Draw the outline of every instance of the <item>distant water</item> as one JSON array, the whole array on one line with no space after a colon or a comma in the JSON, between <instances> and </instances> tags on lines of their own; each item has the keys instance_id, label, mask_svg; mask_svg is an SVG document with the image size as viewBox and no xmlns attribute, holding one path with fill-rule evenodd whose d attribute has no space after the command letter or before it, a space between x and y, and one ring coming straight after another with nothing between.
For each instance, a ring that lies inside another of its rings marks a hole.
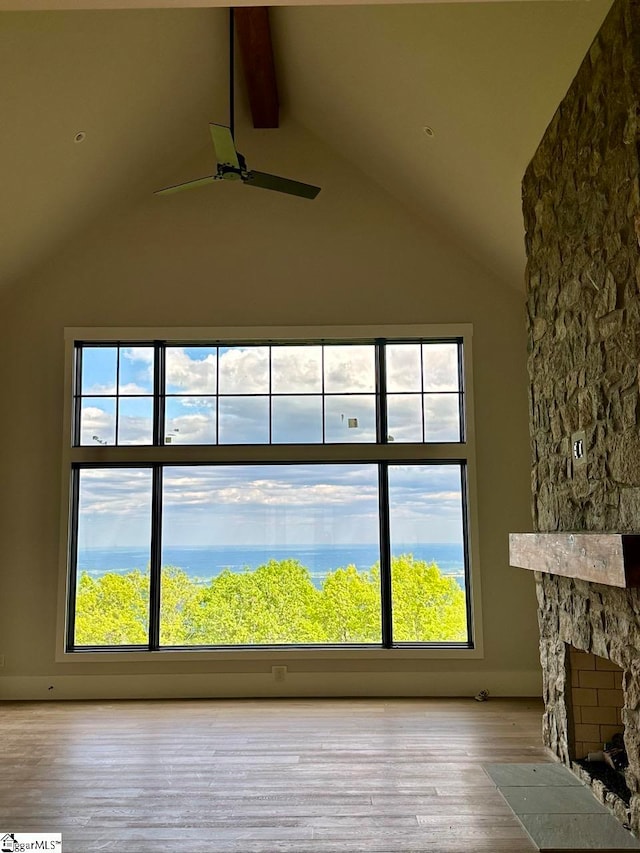
<instances>
[{"instance_id":1,"label":"distant water","mask_svg":"<svg viewBox=\"0 0 640 853\"><path fill-rule=\"evenodd\" d=\"M359 571L366 570L380 560L377 545L303 545L299 546L275 546L267 548L262 546L178 547L167 547L163 549L162 565L178 567L195 580L206 583L226 569L238 572L254 569L270 560L296 559L310 571L314 584L319 587L328 573L338 568L354 564ZM85 571L96 578L107 572L125 573L134 569L145 571L149 563L149 553L147 549L120 547L78 549L78 572ZM395 555L410 553L417 559L435 562L443 573L455 576L460 585L464 586L464 559L462 543L425 543L393 547Z\"/></svg>"}]
</instances>

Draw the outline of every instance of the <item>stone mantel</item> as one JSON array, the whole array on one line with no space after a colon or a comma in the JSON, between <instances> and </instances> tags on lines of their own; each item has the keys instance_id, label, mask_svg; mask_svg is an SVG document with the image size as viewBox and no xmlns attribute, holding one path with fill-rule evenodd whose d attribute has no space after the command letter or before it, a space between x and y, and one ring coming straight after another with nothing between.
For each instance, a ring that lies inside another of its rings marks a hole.
<instances>
[{"instance_id":1,"label":"stone mantel","mask_svg":"<svg viewBox=\"0 0 640 853\"><path fill-rule=\"evenodd\" d=\"M517 567L622 588L640 588L640 535L634 534L577 532L556 532L552 533L510 533L509 539L510 565Z\"/></svg>"}]
</instances>

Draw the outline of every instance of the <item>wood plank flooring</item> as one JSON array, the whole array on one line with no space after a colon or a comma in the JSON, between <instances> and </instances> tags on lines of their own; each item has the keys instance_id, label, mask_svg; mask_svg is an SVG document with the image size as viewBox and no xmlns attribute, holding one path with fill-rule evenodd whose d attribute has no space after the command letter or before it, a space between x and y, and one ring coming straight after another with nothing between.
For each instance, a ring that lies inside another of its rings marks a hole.
<instances>
[{"instance_id":1,"label":"wood plank flooring","mask_svg":"<svg viewBox=\"0 0 640 853\"><path fill-rule=\"evenodd\" d=\"M353 700L227 700L0 703L0 832L63 832L63 853L115 852L123 853L424 853L530 853L535 849L481 767L482 763L551 761L540 737L542 704L534 700L407 699Z\"/></svg>"}]
</instances>

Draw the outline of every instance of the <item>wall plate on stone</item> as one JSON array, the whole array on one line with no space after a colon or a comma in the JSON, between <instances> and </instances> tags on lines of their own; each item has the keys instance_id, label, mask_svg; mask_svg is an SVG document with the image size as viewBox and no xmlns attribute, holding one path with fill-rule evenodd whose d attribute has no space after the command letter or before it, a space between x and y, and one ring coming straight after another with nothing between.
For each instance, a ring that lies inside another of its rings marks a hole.
<instances>
[{"instance_id":1,"label":"wall plate on stone","mask_svg":"<svg viewBox=\"0 0 640 853\"><path fill-rule=\"evenodd\" d=\"M584 431L576 431L571 436L571 456L573 463L574 469L584 466L587 462L587 455L586 436Z\"/></svg>"}]
</instances>

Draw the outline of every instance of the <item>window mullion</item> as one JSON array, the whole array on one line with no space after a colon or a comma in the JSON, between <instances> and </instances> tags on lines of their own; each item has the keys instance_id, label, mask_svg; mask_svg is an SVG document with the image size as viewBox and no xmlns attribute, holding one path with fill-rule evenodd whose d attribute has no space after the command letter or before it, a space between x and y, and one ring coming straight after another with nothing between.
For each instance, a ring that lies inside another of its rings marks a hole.
<instances>
[{"instance_id":1,"label":"window mullion","mask_svg":"<svg viewBox=\"0 0 640 853\"><path fill-rule=\"evenodd\" d=\"M81 347L76 346L75 353L73 384L73 417L71 442L72 446L79 446L81 443L81 422L82 396L82 365L83 351Z\"/></svg>"},{"instance_id":2,"label":"window mullion","mask_svg":"<svg viewBox=\"0 0 640 853\"><path fill-rule=\"evenodd\" d=\"M216 346L216 379L215 390L216 394L215 398L216 414L215 446L219 446L219 434L220 412L220 367L219 369L220 361L220 346Z\"/></svg>"},{"instance_id":3,"label":"window mullion","mask_svg":"<svg viewBox=\"0 0 640 853\"><path fill-rule=\"evenodd\" d=\"M150 564L149 611L149 649L154 650L159 649L161 584L162 546L161 540L162 526L162 465L153 465L152 485ZM154 345L154 369L153 444L157 446L164 446L165 424L165 382L166 348L161 342L156 341Z\"/></svg>"},{"instance_id":4,"label":"window mullion","mask_svg":"<svg viewBox=\"0 0 640 853\"><path fill-rule=\"evenodd\" d=\"M379 531L380 553L381 614L382 644L384 648L391 648L393 644L392 603L391 568L391 556L389 506L388 466L387 462L381 462L378 467L379 495Z\"/></svg>"},{"instance_id":5,"label":"window mullion","mask_svg":"<svg viewBox=\"0 0 640 853\"><path fill-rule=\"evenodd\" d=\"M462 510L463 544L463 549L466 601L467 629L467 641L471 647L474 643L474 627L472 601L472 588L470 552L470 533L469 529L470 525L468 495L468 471L466 461L461 461L460 466Z\"/></svg>"},{"instance_id":6,"label":"window mullion","mask_svg":"<svg viewBox=\"0 0 640 853\"><path fill-rule=\"evenodd\" d=\"M321 406L322 410L321 414L322 418L322 444L326 444L326 402L325 379L325 345L323 344L321 348Z\"/></svg>"},{"instance_id":7,"label":"window mullion","mask_svg":"<svg viewBox=\"0 0 640 853\"><path fill-rule=\"evenodd\" d=\"M393 644L390 529L389 511L388 462L380 462L378 467L379 495L379 532L380 554L381 618L382 646L389 649ZM376 416L377 444L388 444L388 431L386 385L386 363L385 340L378 339L375 343L376 398Z\"/></svg>"},{"instance_id":8,"label":"window mullion","mask_svg":"<svg viewBox=\"0 0 640 853\"><path fill-rule=\"evenodd\" d=\"M424 354L424 342L420 342L420 375L421 383L420 388L421 412L422 424L421 422L422 439L423 443L426 439L426 429L425 406L425 377Z\"/></svg>"},{"instance_id":9,"label":"window mullion","mask_svg":"<svg viewBox=\"0 0 640 853\"><path fill-rule=\"evenodd\" d=\"M460 339L458 342L458 395L459 427L459 436L461 442L466 442L466 422L465 415L464 392L464 373L463 358L464 354L463 347L463 343Z\"/></svg>"},{"instance_id":10,"label":"window mullion","mask_svg":"<svg viewBox=\"0 0 640 853\"><path fill-rule=\"evenodd\" d=\"M154 345L154 382L153 395L154 399L153 406L153 444L156 446L163 446L165 433L165 391L166 347L161 343L156 341Z\"/></svg>"},{"instance_id":11,"label":"window mullion","mask_svg":"<svg viewBox=\"0 0 640 853\"><path fill-rule=\"evenodd\" d=\"M273 442L273 388L272 365L272 346L268 345L268 393L269 397L268 412L268 442L271 446Z\"/></svg>"},{"instance_id":12,"label":"window mullion","mask_svg":"<svg viewBox=\"0 0 640 853\"><path fill-rule=\"evenodd\" d=\"M150 558L149 624L149 650L158 650L160 643L160 615L161 593L162 541L162 489L163 467L159 465L153 465Z\"/></svg>"},{"instance_id":13,"label":"window mullion","mask_svg":"<svg viewBox=\"0 0 640 853\"><path fill-rule=\"evenodd\" d=\"M376 392L375 396L376 408L376 424L377 436L376 440L378 444L388 444L388 431L386 377L386 363L385 342L381 340L376 340L375 347L375 370Z\"/></svg>"},{"instance_id":14,"label":"window mullion","mask_svg":"<svg viewBox=\"0 0 640 853\"><path fill-rule=\"evenodd\" d=\"M70 505L71 521L69 533L68 560L69 564L68 587L67 616L67 630L66 643L67 649L72 650L75 646L75 619L77 584L78 517L79 509L79 490L78 485L79 471L77 467L72 467L71 472L70 497Z\"/></svg>"},{"instance_id":15,"label":"window mullion","mask_svg":"<svg viewBox=\"0 0 640 853\"><path fill-rule=\"evenodd\" d=\"M116 377L115 400L115 424L114 445L119 446L119 426L120 404L120 374L121 352L121 346L118 342L116 360Z\"/></svg>"}]
</instances>

